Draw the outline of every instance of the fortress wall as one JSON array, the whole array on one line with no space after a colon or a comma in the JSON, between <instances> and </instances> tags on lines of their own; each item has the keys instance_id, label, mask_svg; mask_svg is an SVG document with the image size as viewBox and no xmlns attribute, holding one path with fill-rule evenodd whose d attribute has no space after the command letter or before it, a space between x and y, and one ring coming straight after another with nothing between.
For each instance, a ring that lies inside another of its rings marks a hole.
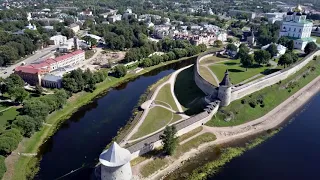
<instances>
[{"instance_id":1,"label":"fortress wall","mask_svg":"<svg viewBox=\"0 0 320 180\"><path fill-rule=\"evenodd\" d=\"M217 101L215 105L208 105L208 108L203 112L185 120L180 122L175 125L177 129L177 136L180 136L184 134L189 132L194 129L201 126L209 121L218 110L219 106L219 101L218 103ZM162 142L159 138L160 135L164 133L162 131L158 133L145 139L134 145L128 148L132 155L131 154L131 159L137 158L137 157L142 155L152 150L161 146L162 146Z\"/></svg>"},{"instance_id":2,"label":"fortress wall","mask_svg":"<svg viewBox=\"0 0 320 180\"><path fill-rule=\"evenodd\" d=\"M260 90L264 88L272 85L278 83L278 82L287 78L301 69L311 61L312 61L314 56L319 56L320 54L320 50L319 50L312 53L307 56L302 60L287 68L277 72L271 74L251 82L238 87L232 89L231 101L232 101L236 100Z\"/></svg>"},{"instance_id":3,"label":"fortress wall","mask_svg":"<svg viewBox=\"0 0 320 180\"><path fill-rule=\"evenodd\" d=\"M199 55L197 59L195 64L194 79L197 86L207 95L212 95L216 94L217 96L218 90L217 92L217 87L213 85L207 81L200 75L199 67L200 61L208 57L213 56L213 53L217 52L216 50L212 50L210 51L204 52L203 54Z\"/></svg>"}]
</instances>

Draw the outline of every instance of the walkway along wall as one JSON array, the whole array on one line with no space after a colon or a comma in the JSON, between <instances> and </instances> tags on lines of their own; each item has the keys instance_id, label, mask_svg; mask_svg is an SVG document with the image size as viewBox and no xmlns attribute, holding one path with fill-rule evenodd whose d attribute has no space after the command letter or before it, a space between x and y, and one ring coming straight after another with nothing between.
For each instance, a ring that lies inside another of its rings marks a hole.
<instances>
[{"instance_id":1,"label":"walkway along wall","mask_svg":"<svg viewBox=\"0 0 320 180\"><path fill-rule=\"evenodd\" d=\"M217 111L219 107L220 101L213 101L215 102L211 102L203 112L185 120L178 123L174 125L176 127L177 131L177 136L180 136L196 128L201 126L210 120ZM149 137L127 148L132 154L131 160L146 153L162 145L162 141L160 139L160 135L162 135L164 131L162 131Z\"/></svg>"},{"instance_id":2,"label":"walkway along wall","mask_svg":"<svg viewBox=\"0 0 320 180\"><path fill-rule=\"evenodd\" d=\"M271 74L253 81L249 83L236 87L232 87L231 96L231 102L253 93L267 87L277 83L280 81L285 79L298 71L306 65L312 60L313 60L314 56L319 56L320 54L320 50L318 50L306 56L303 60L302 60L280 71ZM196 68L194 72L194 78L197 85L202 91L208 95L212 93L211 95L212 99L217 98L217 96L218 88L214 86L203 78L201 76L199 70L199 65L201 61L202 60L208 57L212 56L215 51L207 51L199 56L195 64Z\"/></svg>"}]
</instances>

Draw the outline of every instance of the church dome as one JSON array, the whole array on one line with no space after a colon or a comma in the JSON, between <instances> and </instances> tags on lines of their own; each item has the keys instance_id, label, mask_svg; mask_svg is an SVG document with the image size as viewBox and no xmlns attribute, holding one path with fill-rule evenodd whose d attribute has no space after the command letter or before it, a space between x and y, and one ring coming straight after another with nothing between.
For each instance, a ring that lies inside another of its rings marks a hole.
<instances>
[{"instance_id":1,"label":"church dome","mask_svg":"<svg viewBox=\"0 0 320 180\"><path fill-rule=\"evenodd\" d=\"M296 8L295 6L294 12L302 12L302 8L299 4Z\"/></svg>"}]
</instances>

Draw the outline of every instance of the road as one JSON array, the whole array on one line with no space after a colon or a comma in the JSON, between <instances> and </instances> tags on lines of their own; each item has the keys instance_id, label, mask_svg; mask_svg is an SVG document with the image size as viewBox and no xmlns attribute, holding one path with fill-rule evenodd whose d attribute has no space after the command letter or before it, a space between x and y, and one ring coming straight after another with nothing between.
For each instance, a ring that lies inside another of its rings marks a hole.
<instances>
[{"instance_id":1,"label":"road","mask_svg":"<svg viewBox=\"0 0 320 180\"><path fill-rule=\"evenodd\" d=\"M41 58L45 58L44 57L49 55L55 49L59 46L57 45L53 46L50 46L46 48L39 50L33 55L29 57L22 61L25 62L27 64L29 64L38 60ZM0 70L0 77L5 78L12 74L14 69L20 65L21 65L21 61L15 64L5 68L6 69ZM6 72L8 73L5 73Z\"/></svg>"}]
</instances>

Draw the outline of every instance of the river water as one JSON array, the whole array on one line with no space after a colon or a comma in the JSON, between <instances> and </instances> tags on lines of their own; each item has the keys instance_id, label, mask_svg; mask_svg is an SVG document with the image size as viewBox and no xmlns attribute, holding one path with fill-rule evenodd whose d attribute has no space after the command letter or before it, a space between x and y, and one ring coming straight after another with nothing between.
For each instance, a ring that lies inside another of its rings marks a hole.
<instances>
[{"instance_id":1,"label":"river water","mask_svg":"<svg viewBox=\"0 0 320 180\"><path fill-rule=\"evenodd\" d=\"M45 143L41 146L40 153L40 170L34 179L52 180L50 179L91 179L93 172L93 167L98 161L99 155L107 144L111 142L112 138L116 135L119 128L124 126L131 116L131 112L137 103L140 96L146 91L147 87L155 83L160 79L176 70L191 64L195 63L194 58L190 60L186 60L165 66L149 72L129 82L123 84L101 95L92 102L82 107L61 125L60 129Z\"/></svg>"},{"instance_id":2,"label":"river water","mask_svg":"<svg viewBox=\"0 0 320 180\"><path fill-rule=\"evenodd\" d=\"M246 152L241 156L236 158L229 163L215 176L208 179L213 180L232 180L236 179L255 180L268 180L272 179L291 180L298 180L302 179L315 180L320 180L320 174L319 172L320 168L320 140L320 117L319 113L320 101L320 94L318 93L307 105L294 116L291 122L280 131L280 132L257 147Z\"/></svg>"}]
</instances>

